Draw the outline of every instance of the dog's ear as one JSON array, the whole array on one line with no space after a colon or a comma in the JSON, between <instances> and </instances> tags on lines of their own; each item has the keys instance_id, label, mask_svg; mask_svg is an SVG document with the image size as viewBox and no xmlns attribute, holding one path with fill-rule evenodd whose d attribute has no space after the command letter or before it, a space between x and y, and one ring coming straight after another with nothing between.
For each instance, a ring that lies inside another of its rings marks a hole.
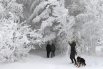
<instances>
[{"instance_id":1,"label":"dog's ear","mask_svg":"<svg viewBox=\"0 0 103 69\"><path fill-rule=\"evenodd\" d=\"M78 58L81 58L79 55Z\"/></svg>"},{"instance_id":2,"label":"dog's ear","mask_svg":"<svg viewBox=\"0 0 103 69\"><path fill-rule=\"evenodd\" d=\"M79 57L78 55L77 57Z\"/></svg>"}]
</instances>

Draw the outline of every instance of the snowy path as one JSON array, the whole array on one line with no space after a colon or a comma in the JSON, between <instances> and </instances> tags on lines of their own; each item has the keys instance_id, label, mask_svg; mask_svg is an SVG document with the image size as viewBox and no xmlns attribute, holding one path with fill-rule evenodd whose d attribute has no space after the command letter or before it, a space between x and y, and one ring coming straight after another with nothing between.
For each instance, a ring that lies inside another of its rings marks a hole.
<instances>
[{"instance_id":1,"label":"snowy path","mask_svg":"<svg viewBox=\"0 0 103 69\"><path fill-rule=\"evenodd\" d=\"M24 59L24 60L18 62L6 64L0 64L0 69L103 69L103 57L96 57L84 56L86 60L87 66L86 67L82 67L78 68L76 67L72 64L70 64L70 60L68 56L61 56L59 55L53 58L51 58L47 59L44 54L46 53L44 52L36 51L31 53L35 55L28 56L30 57Z\"/></svg>"}]
</instances>

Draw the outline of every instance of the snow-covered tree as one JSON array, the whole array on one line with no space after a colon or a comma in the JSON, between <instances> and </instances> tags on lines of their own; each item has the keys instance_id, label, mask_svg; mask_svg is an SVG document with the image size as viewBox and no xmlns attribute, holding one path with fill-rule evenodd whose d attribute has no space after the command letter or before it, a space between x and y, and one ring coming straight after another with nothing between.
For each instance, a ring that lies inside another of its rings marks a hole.
<instances>
[{"instance_id":1,"label":"snow-covered tree","mask_svg":"<svg viewBox=\"0 0 103 69\"><path fill-rule=\"evenodd\" d=\"M31 11L28 12L31 14L28 18L27 17L26 23L30 24L36 32L37 34L37 32L41 35L43 36L39 38L38 38L41 44L44 43L44 44L48 41L53 41L58 45L55 45L59 48L66 48L68 44L69 43L67 43L70 38L71 40L72 32L74 30L70 30L74 23L75 23L74 18L74 17L68 15L68 11L64 6L64 0L45 0L41 1L39 0L35 0L30 7ZM68 39L64 39L68 37L69 37ZM59 44L62 43L63 40L63 44ZM57 41L60 40L62 41Z\"/></svg>"},{"instance_id":2,"label":"snow-covered tree","mask_svg":"<svg viewBox=\"0 0 103 69\"><path fill-rule=\"evenodd\" d=\"M62 53L66 53L68 49L69 51L69 46L68 42L70 42L74 39L77 43L77 47L78 53L84 53L95 54L96 49L94 49L98 46L102 46L103 44L103 35L102 37L103 31L102 19L103 17L103 9L102 11L103 6L102 5L103 1L101 0L100 1L96 0L0 0L0 43L0 61L2 62L6 62L15 61L19 59L24 56L26 56L31 49L36 49L36 45L37 46L41 49L44 45L41 44L45 44L49 41L53 41L51 42L55 43L56 47ZM66 4L66 9L65 6L65 2Z\"/></svg>"},{"instance_id":3,"label":"snow-covered tree","mask_svg":"<svg viewBox=\"0 0 103 69\"><path fill-rule=\"evenodd\" d=\"M98 44L98 40L101 45L102 39L101 40L102 36L100 32L102 32L102 3L101 5L102 1L100 4L100 1L96 0L84 0L85 6L84 4L85 8L86 11L77 15L75 18L75 26L74 24L75 28L74 27L75 31L74 29L76 37L76 38L78 42L79 54L80 52L83 53L95 54L96 48L95 50L96 46L101 46Z\"/></svg>"},{"instance_id":4,"label":"snow-covered tree","mask_svg":"<svg viewBox=\"0 0 103 69\"><path fill-rule=\"evenodd\" d=\"M22 25L22 23L20 23L19 18L22 16L23 17L22 13L24 12L22 11L23 9L21 4L17 4L15 0L9 0L11 1L7 0L1 0L0 5L1 8L0 13L0 56L1 54L0 58L0 62L13 62L17 60L23 56L27 55L29 51L32 47L31 48L30 42L27 37L27 34L31 32L31 28L30 30L29 26L25 25Z\"/></svg>"}]
</instances>

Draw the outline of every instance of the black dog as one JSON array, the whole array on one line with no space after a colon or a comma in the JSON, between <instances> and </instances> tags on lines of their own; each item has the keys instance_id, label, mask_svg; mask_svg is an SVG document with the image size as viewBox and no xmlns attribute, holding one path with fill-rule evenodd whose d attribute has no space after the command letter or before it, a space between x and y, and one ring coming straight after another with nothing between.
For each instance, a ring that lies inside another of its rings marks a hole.
<instances>
[{"instance_id":1,"label":"black dog","mask_svg":"<svg viewBox=\"0 0 103 69\"><path fill-rule=\"evenodd\" d=\"M55 55L55 45L54 44L50 45L49 42L46 47L47 55L47 57L48 59L51 52L51 57L54 57Z\"/></svg>"},{"instance_id":2,"label":"black dog","mask_svg":"<svg viewBox=\"0 0 103 69\"><path fill-rule=\"evenodd\" d=\"M78 56L77 59L77 65L78 67L83 66L85 66L86 65L85 60L85 59Z\"/></svg>"},{"instance_id":3,"label":"black dog","mask_svg":"<svg viewBox=\"0 0 103 69\"><path fill-rule=\"evenodd\" d=\"M73 64L75 62L76 65L76 61L75 56L77 53L75 48L76 44L76 42L74 41L71 43L69 43L71 47L71 48L70 58Z\"/></svg>"}]
</instances>

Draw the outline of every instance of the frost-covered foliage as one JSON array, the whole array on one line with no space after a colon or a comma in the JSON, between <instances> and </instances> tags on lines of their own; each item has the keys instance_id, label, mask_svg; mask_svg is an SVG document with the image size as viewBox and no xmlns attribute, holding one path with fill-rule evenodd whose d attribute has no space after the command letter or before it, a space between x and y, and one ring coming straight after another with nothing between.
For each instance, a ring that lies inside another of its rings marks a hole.
<instances>
[{"instance_id":1,"label":"frost-covered foliage","mask_svg":"<svg viewBox=\"0 0 103 69\"><path fill-rule=\"evenodd\" d=\"M30 17L28 18L26 22L29 23L33 23L34 29L31 29L27 24L26 26L25 22L21 23L20 18L23 18L23 6L22 4L18 4L15 0L5 1L7 0L2 0L0 3L0 9L1 7L0 16L1 14L0 23L1 27L0 30L1 34L0 35L1 40L0 41L0 58L1 62L11 62L15 61L19 59L23 56L26 56L31 49L35 49L36 47L34 46L38 45L38 47L42 47L42 44L44 44L48 41L54 41L59 39L64 42L61 43L59 40L58 43L54 42L60 47L59 48L64 50L65 49L67 45L65 47L61 46L59 46L60 45L64 43L65 45L66 39L65 41L66 36L65 34L67 31L65 27L67 27L65 23L67 23L69 27L69 23L70 25L72 20L71 18L70 23L68 21L68 23L66 22L68 17L67 16L67 12L68 12L62 4L58 1L57 0L53 1L42 1L37 5L36 6L34 10L31 6L32 11L33 10ZM63 33L65 35L63 38ZM59 38L61 38L62 36L62 39ZM69 28L71 28L70 26Z\"/></svg>"},{"instance_id":2,"label":"frost-covered foliage","mask_svg":"<svg viewBox=\"0 0 103 69\"><path fill-rule=\"evenodd\" d=\"M75 39L77 43L77 46L78 54L80 53L95 54L96 54L95 51L96 53L96 49L98 46L102 46L103 44L102 34L103 30L102 31L103 25L102 21L103 15L103 1L101 0L65 0L65 5L68 10L68 12L71 18L71 15L73 20L71 23L72 25L71 29L68 29L73 32L67 34L70 35L71 33L71 39L73 36L73 39ZM69 39L68 39L69 41L71 40ZM71 20L70 17L69 19Z\"/></svg>"},{"instance_id":3,"label":"frost-covered foliage","mask_svg":"<svg viewBox=\"0 0 103 69\"><path fill-rule=\"evenodd\" d=\"M31 49L36 49L37 47L41 48L49 41L53 41L51 42L55 43L57 49L59 49L61 53L63 53L67 52L69 46L68 42L70 42L73 40L75 40L77 42L77 46L78 54L80 53L84 53L95 54L95 53L97 46L102 46L103 44L103 35L102 37L103 32L102 30L103 26L102 22L103 14L102 15L103 12L102 7L103 9L102 2L103 4L102 0L98 1L98 0L57 0L18 0L17 2L14 0L0 0L0 43L0 59L2 62L9 61L13 61L17 60L23 56L26 56ZM64 1L69 1L70 4L65 8L63 2L66 2ZM26 21L21 23L21 21L19 21L23 18L26 18ZM21 4L22 2L23 4L23 5Z\"/></svg>"},{"instance_id":4,"label":"frost-covered foliage","mask_svg":"<svg viewBox=\"0 0 103 69\"><path fill-rule=\"evenodd\" d=\"M96 50L97 45L98 46L102 46L102 40L103 42L102 37L102 26L103 28L102 19L103 18L102 15L103 12L102 7L102 0L101 1L97 0L83 0L82 3L81 0L78 0L78 2L81 2L81 3L85 5L83 5L85 9L83 10L86 10L78 13L80 14L76 14L75 18L74 31L75 33L74 34L76 38L75 38L78 44L78 52L80 53L95 54ZM80 10L82 9L77 7L76 9ZM69 11L71 11L70 8ZM75 14L75 13L76 12L72 13ZM72 1L74 0L70 0ZM80 5L79 7L81 7Z\"/></svg>"},{"instance_id":5,"label":"frost-covered foliage","mask_svg":"<svg viewBox=\"0 0 103 69\"><path fill-rule=\"evenodd\" d=\"M37 2L39 1L37 0L36 0L32 3L37 4L35 5L32 4L30 9L32 10L28 13L32 13L31 14L27 20L26 23L28 23L32 26L36 33L38 32L42 37L36 39L40 41L39 43L44 44L48 41L52 41L56 44L57 48L61 48L60 49L62 48L64 50L63 48L66 48L67 50L68 43L67 43L69 38L70 39L71 39L72 33L73 30L70 30L74 23L75 23L74 18L74 17L68 15L68 10L64 7L64 3L61 3L65 1L63 0L45 0Z\"/></svg>"},{"instance_id":6,"label":"frost-covered foliage","mask_svg":"<svg viewBox=\"0 0 103 69\"><path fill-rule=\"evenodd\" d=\"M24 12L22 11L23 9L21 4L17 4L15 0L0 0L0 9L1 7L0 14L0 62L13 62L19 59L23 56L26 56L31 48L30 42L27 37L27 34L31 32L30 30L31 30L28 26L24 25L25 26L22 26L22 22L20 25L19 19L22 13Z\"/></svg>"},{"instance_id":7,"label":"frost-covered foliage","mask_svg":"<svg viewBox=\"0 0 103 69\"><path fill-rule=\"evenodd\" d=\"M65 0L65 5L67 9L68 7L69 13L69 15L74 16L75 16L86 11L85 8L85 3L83 1L85 0Z\"/></svg>"},{"instance_id":8,"label":"frost-covered foliage","mask_svg":"<svg viewBox=\"0 0 103 69\"><path fill-rule=\"evenodd\" d=\"M31 33L35 36L28 35L29 38L30 36L30 39L33 44L37 44L37 45L42 47L42 44L46 44L47 41L52 41L57 45L55 46L61 50L61 51L65 51L66 50L68 45L68 41L72 41L72 38L74 38L74 29L73 27L75 23L75 16L72 16L68 14L68 10L64 7L64 0L42 0L44 1L38 0L36 0L32 2L32 5L29 5L29 10L27 12L31 15L27 18L26 23L27 23L33 27L34 33ZM75 7L77 8L75 11L80 9L81 13L82 11L84 9L81 10L79 6L78 5L78 4L76 5L79 7ZM41 36L37 38L35 35L39 35ZM30 1L26 0L28 3L32 1L30 0ZM25 3L26 5L26 2L22 2ZM70 8L71 12L73 9L71 10ZM25 0L20 0L23 1ZM24 13L26 12L25 10ZM38 43L35 43L36 42Z\"/></svg>"},{"instance_id":9,"label":"frost-covered foliage","mask_svg":"<svg viewBox=\"0 0 103 69\"><path fill-rule=\"evenodd\" d=\"M0 55L0 61L4 62L7 61L14 61L19 60L17 59L25 55L26 55L29 50L29 49L30 48L26 47L29 42L29 41L26 36L26 33L24 32L27 31L26 32L29 31L25 29L25 28L23 29L18 27L18 24L13 22L12 20L10 20L4 19L0 21L1 22L0 26L1 24L0 30L1 34L0 32L0 53L1 57ZM24 30L24 29L26 30L25 31Z\"/></svg>"},{"instance_id":10,"label":"frost-covered foliage","mask_svg":"<svg viewBox=\"0 0 103 69\"><path fill-rule=\"evenodd\" d=\"M18 4L19 3L23 3L24 7L24 9L23 13L25 14L26 18L27 19L25 23L29 24L32 28L33 26L33 32L29 33L27 36L29 39L31 45L32 45L34 49L36 44L37 45L41 47L44 46L41 44L46 44L47 41L53 41L56 45L57 48L62 51L66 51L66 50L68 46L68 41L71 42L69 41L75 40L77 43L77 47L78 53L86 53L93 54L96 50L96 46L102 46L102 38L103 36L101 35L102 33L102 14L103 12L102 7L103 9L102 2L103 4L102 0L98 1L99 0L33 0L18 0ZM22 14L22 12L21 7L19 13L20 11L20 14L16 14L14 15L18 15ZM65 2L66 6L66 8L64 7L64 3L62 2ZM19 4L19 6L23 6L20 4ZM2 11L5 10L4 8ZM2 7L2 6L0 7L1 9Z\"/></svg>"},{"instance_id":11,"label":"frost-covered foliage","mask_svg":"<svg viewBox=\"0 0 103 69\"><path fill-rule=\"evenodd\" d=\"M4 9L4 13L3 11L2 14L3 16L1 17L6 16L4 17L9 18L9 12L10 12L14 15L16 16L12 17L16 19L14 21L18 22L19 24L20 20L20 17L23 18L23 5L21 4L16 3L16 0L1 0L2 7L4 7L5 11Z\"/></svg>"}]
</instances>

